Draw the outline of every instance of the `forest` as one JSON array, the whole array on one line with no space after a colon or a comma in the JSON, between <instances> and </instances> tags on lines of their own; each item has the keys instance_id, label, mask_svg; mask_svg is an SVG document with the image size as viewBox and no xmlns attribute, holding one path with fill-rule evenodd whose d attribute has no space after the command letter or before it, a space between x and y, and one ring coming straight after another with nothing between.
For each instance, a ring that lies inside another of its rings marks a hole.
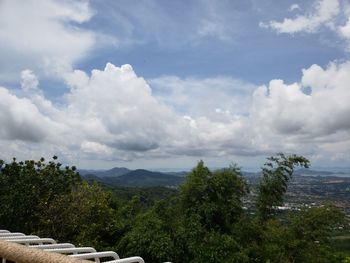
<instances>
[{"instance_id":1,"label":"forest","mask_svg":"<svg viewBox=\"0 0 350 263\"><path fill-rule=\"evenodd\" d=\"M238 166L234 165L213 172L200 160L188 175L179 189L155 188L148 189L108 187L99 183L82 180L75 166L63 166L56 157L48 161L43 158L37 161L32 160L4 162L0 160L0 228L54 238L62 242L71 242L77 245L92 246L99 250L114 250L123 257L137 255L143 257L146 262L162 262L166 261L200 263L229 262L246 263L250 262L265 263L329 263L350 262L350 252L339 249L333 236L338 230L349 228L349 224L340 210L328 203L323 206L282 213L275 208L282 205L289 181L297 167L309 167L309 161L303 156L278 154L268 158L263 167L257 190L257 196L254 211L248 211L244 206L243 201L250 189Z\"/></svg>"}]
</instances>

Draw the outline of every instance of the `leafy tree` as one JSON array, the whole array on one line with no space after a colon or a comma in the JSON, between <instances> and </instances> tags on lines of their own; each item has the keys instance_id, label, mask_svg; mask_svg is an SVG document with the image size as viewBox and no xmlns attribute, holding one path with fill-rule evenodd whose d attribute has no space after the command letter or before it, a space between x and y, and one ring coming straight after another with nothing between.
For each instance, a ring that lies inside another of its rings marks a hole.
<instances>
[{"instance_id":1,"label":"leafy tree","mask_svg":"<svg viewBox=\"0 0 350 263\"><path fill-rule=\"evenodd\" d=\"M202 242L197 242L193 244L192 251L194 257L191 261L192 263L209 262L207 263L225 262L240 263L249 262L249 258L242 250L242 248L238 241L234 235L222 234L215 231L210 231L203 237Z\"/></svg>"},{"instance_id":2,"label":"leafy tree","mask_svg":"<svg viewBox=\"0 0 350 263\"><path fill-rule=\"evenodd\" d=\"M249 258L245 252L240 242L240 238L232 231L232 233L224 233L214 230L208 230L201 224L199 215L192 214L191 218L187 218L187 221L181 233L181 238L185 245L184 253L182 262L189 262L193 263L206 262L214 263L219 262L249 262Z\"/></svg>"},{"instance_id":3,"label":"leafy tree","mask_svg":"<svg viewBox=\"0 0 350 263\"><path fill-rule=\"evenodd\" d=\"M113 245L114 241L110 236L114 226L114 222L113 218L114 212L112 205L111 193L103 189L96 183L91 184L83 182L70 192L66 194L59 195L47 205L40 218L40 227L37 233L44 236L49 235L60 241L68 242L72 242L78 245L85 245L92 246L99 249Z\"/></svg>"},{"instance_id":4,"label":"leafy tree","mask_svg":"<svg viewBox=\"0 0 350 263\"><path fill-rule=\"evenodd\" d=\"M330 245L331 235L335 228L344 222L344 215L339 210L332 206L328 205L323 207L304 209L299 213L292 213L288 221L288 226L287 230L290 241L285 243L286 249L288 252L288 257L294 260L294 262L319 263L323 263L340 262L340 258L332 249Z\"/></svg>"},{"instance_id":5,"label":"leafy tree","mask_svg":"<svg viewBox=\"0 0 350 263\"><path fill-rule=\"evenodd\" d=\"M286 156L282 153L280 153L275 156L269 157L267 162L262 169L262 177L259 184L258 189L258 193L257 206L259 214L261 220L265 221L270 218L275 214L275 207L283 205L283 199L284 195L287 190L287 184L293 175L294 169L297 166L308 168L309 166L309 161L305 158L301 156L294 155Z\"/></svg>"},{"instance_id":6,"label":"leafy tree","mask_svg":"<svg viewBox=\"0 0 350 263\"><path fill-rule=\"evenodd\" d=\"M242 198L248 193L248 187L242 176L240 169L235 166L225 169L213 172L212 172L206 167L204 165L203 161L200 161L187 177L186 181L182 186L179 194L181 205L183 212L187 217L191 218L191 215L195 215L199 217L200 224L206 228L204 229L218 231L224 233L229 233L233 224L238 221L243 212Z\"/></svg>"},{"instance_id":7,"label":"leafy tree","mask_svg":"<svg viewBox=\"0 0 350 263\"><path fill-rule=\"evenodd\" d=\"M206 262L210 263L223 262L290 263L294 262L313 263L347 262L344 256L334 252L331 245L331 235L335 226L342 222L343 214L331 206L294 211L289 216L279 217L275 214L275 206L282 205L288 182L296 166L308 167L308 160L300 156L279 154L269 158L264 168L258 189L257 208L258 212L257 216L244 212L242 199L248 192L248 187L239 168L235 166L212 172L200 161L187 177L185 182L176 193L153 188L150 192L138 189L117 189L113 193L95 183L82 182L74 167L63 168L55 159L47 163L42 159L38 161L13 162L6 164L0 160L0 225L10 230L49 236L64 242L69 241L78 245L89 245L101 249L109 249L117 251L122 256L140 255L148 262L162 262L166 261L192 263Z\"/></svg>"},{"instance_id":8,"label":"leafy tree","mask_svg":"<svg viewBox=\"0 0 350 263\"><path fill-rule=\"evenodd\" d=\"M176 245L176 227L174 224L176 219L173 217L174 211L165 201L160 201L152 208L145 212L138 215L130 231L125 234L118 245L118 251L126 256L141 255L148 262L162 262L176 259L178 252L178 248Z\"/></svg>"},{"instance_id":9,"label":"leafy tree","mask_svg":"<svg viewBox=\"0 0 350 263\"><path fill-rule=\"evenodd\" d=\"M248 192L248 187L238 167L233 165L225 169L212 172L200 161L194 169L187 176L185 183L181 186L179 196L180 208L183 218L183 227L180 234L186 245L184 258L189 262L246 262L247 258L242 252L242 248L239 242L239 238L234 234L235 225L240 221L244 214L242 199Z\"/></svg>"},{"instance_id":10,"label":"leafy tree","mask_svg":"<svg viewBox=\"0 0 350 263\"><path fill-rule=\"evenodd\" d=\"M0 224L7 229L14 231L20 231L28 233L35 232L38 228L38 223L47 205L58 196L68 193L80 182L80 177L75 167L65 167L63 170L60 163L56 161L58 157L54 156L52 161L46 163L43 157L38 161L29 160L24 162L17 162L15 157L11 163L6 163L0 159Z\"/></svg>"}]
</instances>

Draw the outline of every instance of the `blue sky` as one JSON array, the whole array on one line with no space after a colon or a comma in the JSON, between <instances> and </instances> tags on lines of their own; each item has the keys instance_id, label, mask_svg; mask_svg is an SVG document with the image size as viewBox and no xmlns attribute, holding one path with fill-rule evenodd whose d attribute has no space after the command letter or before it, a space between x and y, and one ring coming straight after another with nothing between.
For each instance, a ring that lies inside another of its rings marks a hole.
<instances>
[{"instance_id":1,"label":"blue sky","mask_svg":"<svg viewBox=\"0 0 350 263\"><path fill-rule=\"evenodd\" d=\"M297 81L301 74L301 69L316 63L325 66L332 60L346 58L347 54L341 45L333 47L326 41L334 42L334 32L323 29L323 34L300 35L276 34L276 32L259 27L259 22L266 22L286 16L295 16L296 12L287 11L294 2L284 1L219 1L215 3L211 1L97 1L90 4L98 14L85 26L115 37L119 46L106 48L82 62L81 66L85 69L94 69L98 65L103 68L107 58L115 65L131 64L137 73L146 78L153 78L163 75L175 75L181 77L195 76L200 77L227 75L249 81L258 84L263 84L275 78L279 78L289 81ZM202 35L198 32L204 21L214 19L212 32Z\"/></svg>"},{"instance_id":2,"label":"blue sky","mask_svg":"<svg viewBox=\"0 0 350 263\"><path fill-rule=\"evenodd\" d=\"M247 169L254 169L260 166L266 157L277 152L302 154L309 158L315 166L348 166L350 158L350 74L350 2L345 0L281 1L264 0L234 1L162 1L158 0L138 1L54 1L13 1L0 1L0 120L3 124L0 128L0 159L8 160L14 156L20 159L30 159L58 155L63 162L77 165L82 168L109 168L115 166L154 168L188 168L194 166L197 160L202 159L211 167L220 167L235 162Z\"/></svg>"}]
</instances>

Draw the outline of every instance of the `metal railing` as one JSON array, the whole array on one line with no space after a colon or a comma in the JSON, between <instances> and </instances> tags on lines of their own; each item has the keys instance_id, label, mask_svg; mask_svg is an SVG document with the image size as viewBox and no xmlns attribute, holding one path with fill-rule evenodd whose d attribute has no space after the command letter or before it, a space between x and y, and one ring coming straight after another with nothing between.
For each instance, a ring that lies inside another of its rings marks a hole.
<instances>
[{"instance_id":1,"label":"metal railing","mask_svg":"<svg viewBox=\"0 0 350 263\"><path fill-rule=\"evenodd\" d=\"M97 263L145 263L143 259L137 256L120 259L119 255L115 252L111 251L97 252L93 247L76 247L72 244L68 243L57 243L53 238L43 238L33 235L26 235L18 232L12 233L6 230L0 230L0 257L2 263L6 263L6 261L10 261L20 263L75 263L77 262L84 263L82 262L91 263L92 260Z\"/></svg>"}]
</instances>

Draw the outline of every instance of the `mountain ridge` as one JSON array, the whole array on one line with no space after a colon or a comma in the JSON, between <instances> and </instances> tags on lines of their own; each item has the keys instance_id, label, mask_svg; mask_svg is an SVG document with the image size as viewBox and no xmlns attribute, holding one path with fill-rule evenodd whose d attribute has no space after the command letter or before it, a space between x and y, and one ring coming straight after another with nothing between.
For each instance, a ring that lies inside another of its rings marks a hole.
<instances>
[{"instance_id":1,"label":"mountain ridge","mask_svg":"<svg viewBox=\"0 0 350 263\"><path fill-rule=\"evenodd\" d=\"M123 167L115 167L108 170L78 170L83 178L90 181L96 181L107 185L114 186L139 187L149 187L162 186L176 188L184 182L187 173L186 171L180 172L166 172L152 171L144 169L137 169L133 170ZM338 172L322 171L318 171L307 169L299 169L295 171L294 176L302 176L309 177L307 176L334 177L350 177L348 174ZM243 175L246 179L256 181L261 174L261 172L250 172L242 171Z\"/></svg>"}]
</instances>

